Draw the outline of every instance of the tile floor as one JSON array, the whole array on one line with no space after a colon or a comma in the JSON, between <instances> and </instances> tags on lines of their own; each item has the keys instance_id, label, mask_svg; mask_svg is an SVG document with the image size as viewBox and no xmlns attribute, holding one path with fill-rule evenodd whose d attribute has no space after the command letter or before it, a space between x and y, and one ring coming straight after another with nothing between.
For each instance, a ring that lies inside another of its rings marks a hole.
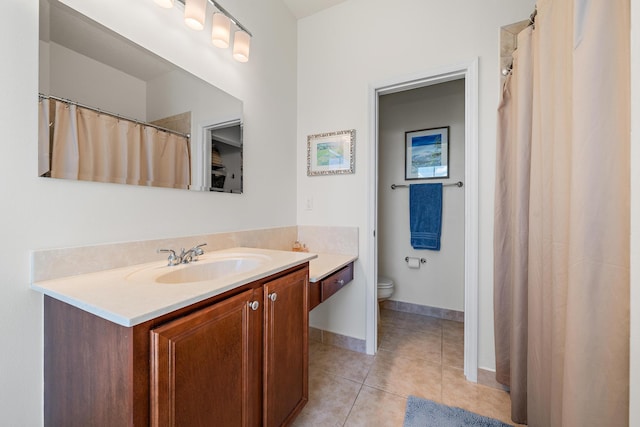
<instances>
[{"instance_id":1,"label":"tile floor","mask_svg":"<svg viewBox=\"0 0 640 427\"><path fill-rule=\"evenodd\" d=\"M312 341L310 343L309 364L309 402L294 423L294 427L311 426L349 426L402 427L407 396L414 395L449 405L459 407L512 424L510 420L510 401L508 393L492 388L467 382L463 374L463 324L431 317L382 309L379 331L379 350L375 357Z\"/></svg>"}]
</instances>

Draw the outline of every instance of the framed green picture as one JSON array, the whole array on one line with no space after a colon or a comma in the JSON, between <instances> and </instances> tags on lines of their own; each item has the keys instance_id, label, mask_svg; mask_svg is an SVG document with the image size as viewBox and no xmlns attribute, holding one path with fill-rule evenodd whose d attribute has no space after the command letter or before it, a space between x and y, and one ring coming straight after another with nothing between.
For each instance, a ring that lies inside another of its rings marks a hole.
<instances>
[{"instance_id":1,"label":"framed green picture","mask_svg":"<svg viewBox=\"0 0 640 427\"><path fill-rule=\"evenodd\" d=\"M350 174L354 173L355 152L355 130L340 131L313 135L309 135L307 139L307 176L339 174Z\"/></svg>"}]
</instances>

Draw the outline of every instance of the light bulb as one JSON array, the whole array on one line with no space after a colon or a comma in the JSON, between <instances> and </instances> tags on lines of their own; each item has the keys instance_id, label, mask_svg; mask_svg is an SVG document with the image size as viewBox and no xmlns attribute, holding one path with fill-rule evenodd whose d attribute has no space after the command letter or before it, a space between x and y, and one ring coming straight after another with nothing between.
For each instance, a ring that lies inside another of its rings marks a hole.
<instances>
[{"instance_id":1,"label":"light bulb","mask_svg":"<svg viewBox=\"0 0 640 427\"><path fill-rule=\"evenodd\" d=\"M231 23L229 18L222 13L217 12L213 14L212 31L212 42L214 46L225 49L229 47L230 35L230 27Z\"/></svg>"},{"instance_id":2,"label":"light bulb","mask_svg":"<svg viewBox=\"0 0 640 427\"><path fill-rule=\"evenodd\" d=\"M185 5L185 10L184 14L185 22L189 27L195 30L201 30L204 28L206 9L207 0L186 0Z\"/></svg>"},{"instance_id":3,"label":"light bulb","mask_svg":"<svg viewBox=\"0 0 640 427\"><path fill-rule=\"evenodd\" d=\"M249 34L244 31L240 30L235 32L234 41L233 52L233 56L237 61L242 62L247 62L249 58L250 44L250 38Z\"/></svg>"}]
</instances>

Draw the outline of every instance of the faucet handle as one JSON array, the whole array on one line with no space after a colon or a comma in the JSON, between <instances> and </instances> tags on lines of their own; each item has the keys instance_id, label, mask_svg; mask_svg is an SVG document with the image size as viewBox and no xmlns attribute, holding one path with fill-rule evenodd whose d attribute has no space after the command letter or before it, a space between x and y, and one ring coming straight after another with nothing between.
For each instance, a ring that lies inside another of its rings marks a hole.
<instances>
[{"instance_id":1,"label":"faucet handle","mask_svg":"<svg viewBox=\"0 0 640 427\"><path fill-rule=\"evenodd\" d=\"M173 266L181 263L181 257L177 256L174 250L172 249L158 249L157 252L160 253L169 253L168 260L168 266Z\"/></svg>"},{"instance_id":2,"label":"faucet handle","mask_svg":"<svg viewBox=\"0 0 640 427\"><path fill-rule=\"evenodd\" d=\"M207 245L207 243L202 243L198 245L197 245L193 248L194 254L197 256L202 255L204 254L204 250L200 248Z\"/></svg>"},{"instance_id":3,"label":"faucet handle","mask_svg":"<svg viewBox=\"0 0 640 427\"><path fill-rule=\"evenodd\" d=\"M189 254L189 262L192 261L196 261L199 259L196 257L203 255L205 251L200 247L208 245L206 243L202 243L193 247L187 251L186 250L185 254Z\"/></svg>"}]
</instances>

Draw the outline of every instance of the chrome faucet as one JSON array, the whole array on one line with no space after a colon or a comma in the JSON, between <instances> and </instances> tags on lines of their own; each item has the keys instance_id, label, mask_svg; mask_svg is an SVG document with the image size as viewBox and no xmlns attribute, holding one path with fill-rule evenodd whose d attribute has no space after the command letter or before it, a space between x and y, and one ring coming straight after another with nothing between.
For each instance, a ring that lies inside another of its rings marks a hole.
<instances>
[{"instance_id":1,"label":"chrome faucet","mask_svg":"<svg viewBox=\"0 0 640 427\"><path fill-rule=\"evenodd\" d=\"M197 261L199 256L204 254L204 250L200 247L207 245L204 243L193 247L186 251L183 247L180 256L182 263L186 264Z\"/></svg>"},{"instance_id":2,"label":"chrome faucet","mask_svg":"<svg viewBox=\"0 0 640 427\"><path fill-rule=\"evenodd\" d=\"M189 250L181 249L180 255L177 255L173 249L158 249L158 253L164 252L169 253L168 258L168 266L173 266L181 264L186 264L197 261L199 256L204 254L202 247L206 245L206 242L193 247Z\"/></svg>"},{"instance_id":3,"label":"chrome faucet","mask_svg":"<svg viewBox=\"0 0 640 427\"><path fill-rule=\"evenodd\" d=\"M177 256L174 250L170 249L158 249L158 253L164 252L168 252L169 253L168 260L168 266L173 266L177 265L181 263L181 258Z\"/></svg>"}]
</instances>

